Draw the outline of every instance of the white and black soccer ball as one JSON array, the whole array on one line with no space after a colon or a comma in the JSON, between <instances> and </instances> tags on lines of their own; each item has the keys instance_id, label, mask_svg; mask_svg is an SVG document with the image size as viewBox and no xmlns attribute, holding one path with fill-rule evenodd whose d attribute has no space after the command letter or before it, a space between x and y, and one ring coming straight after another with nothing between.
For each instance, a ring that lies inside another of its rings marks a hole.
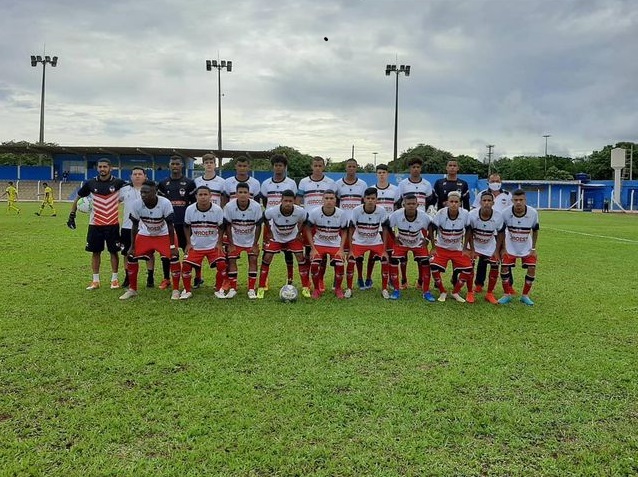
<instances>
[{"instance_id":1,"label":"white and black soccer ball","mask_svg":"<svg viewBox=\"0 0 638 477\"><path fill-rule=\"evenodd\" d=\"M298 291L295 286L290 284L285 284L280 290L279 295L282 302L287 303L295 302L298 297Z\"/></svg>"},{"instance_id":2,"label":"white and black soccer ball","mask_svg":"<svg viewBox=\"0 0 638 477\"><path fill-rule=\"evenodd\" d=\"M92 204L92 200L88 197L82 197L78 200L77 205L77 210L82 213L90 213L92 209L93 205Z\"/></svg>"}]
</instances>

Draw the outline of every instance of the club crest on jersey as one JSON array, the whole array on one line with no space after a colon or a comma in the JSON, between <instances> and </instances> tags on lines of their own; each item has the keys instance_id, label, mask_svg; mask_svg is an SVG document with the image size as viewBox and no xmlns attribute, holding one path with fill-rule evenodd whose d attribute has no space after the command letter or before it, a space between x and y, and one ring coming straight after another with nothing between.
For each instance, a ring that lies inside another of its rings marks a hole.
<instances>
[{"instance_id":1,"label":"club crest on jersey","mask_svg":"<svg viewBox=\"0 0 638 477\"><path fill-rule=\"evenodd\" d=\"M180 188L179 191L180 196L185 196L186 192L184 188Z\"/></svg>"}]
</instances>

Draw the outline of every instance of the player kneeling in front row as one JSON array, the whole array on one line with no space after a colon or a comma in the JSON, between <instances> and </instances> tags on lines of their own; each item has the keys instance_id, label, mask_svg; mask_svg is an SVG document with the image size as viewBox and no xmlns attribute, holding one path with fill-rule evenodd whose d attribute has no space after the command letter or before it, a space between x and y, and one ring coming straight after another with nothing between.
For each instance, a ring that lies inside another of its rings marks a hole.
<instances>
[{"instance_id":1,"label":"player kneeling in front row","mask_svg":"<svg viewBox=\"0 0 638 477\"><path fill-rule=\"evenodd\" d=\"M419 267L419 275L422 280L422 295L424 299L433 303L435 299L429 290L431 277L427 244L427 237L433 235L433 229L429 215L418 207L418 202L415 194L409 193L403 197L403 208L397 210L392 213L385 225L394 236L394 245L390 262L390 279L394 290L390 296L391 299L396 300L400 299L399 270L399 264L407 262L408 252L412 252L413 256Z\"/></svg>"},{"instance_id":2,"label":"player kneeling in front row","mask_svg":"<svg viewBox=\"0 0 638 477\"><path fill-rule=\"evenodd\" d=\"M255 288L257 278L257 260L259 252L259 241L261 234L263 218L263 213L260 205L250 197L250 186L245 182L239 182L236 186L236 196L224 208L225 230L227 238L227 253L229 289L225 297L229 299L236 296L238 271L237 261L243 251L248 257L248 299L254 299L258 297Z\"/></svg>"},{"instance_id":3,"label":"player kneeling in front row","mask_svg":"<svg viewBox=\"0 0 638 477\"><path fill-rule=\"evenodd\" d=\"M264 213L264 233L272 238L264 246L257 297L263 298L268 277L270 265L275 253L286 250L292 252L297 260L302 284L302 295L307 298L311 297L310 288L309 265L304 256L304 248L301 235L307 215L303 208L294 204L295 193L288 189L282 192L281 204L267 209Z\"/></svg>"},{"instance_id":4,"label":"player kneeling in front row","mask_svg":"<svg viewBox=\"0 0 638 477\"><path fill-rule=\"evenodd\" d=\"M536 246L539 227L538 212L532 207L526 205L526 198L524 190L518 189L512 193L513 206L503 211L503 218L505 226L505 252L502 257L501 264L501 275L505 295L498 300L499 305L510 303L515 293L510 282L511 268L515 266L516 259L520 258L523 268L527 270L525 281L520 301L529 306L535 305L529 296L535 277L537 259Z\"/></svg>"},{"instance_id":5,"label":"player kneeling in front row","mask_svg":"<svg viewBox=\"0 0 638 477\"><path fill-rule=\"evenodd\" d=\"M336 207L336 191L326 190L323 195L323 206L314 208L309 212L305 231L307 242L311 244L311 272L314 289L312 295L313 300L320 298L322 292L321 287L323 280L323 273L322 264L330 255L331 263L335 270L335 296L340 299L344 298L342 286L344 271L344 249L347 237L348 223L347 212L342 209Z\"/></svg>"},{"instance_id":6,"label":"player kneeling in front row","mask_svg":"<svg viewBox=\"0 0 638 477\"><path fill-rule=\"evenodd\" d=\"M205 184L196 188L196 203L189 205L185 211L184 228L186 239L185 255L182 266L182 277L184 288L179 299L187 299L192 296L191 273L193 267L202 267L203 259L207 259L211 268L217 267L215 287L215 295L219 298L226 298L222 286L226 276L226 262L221 238L224 228L224 219L223 210L211 201L211 191Z\"/></svg>"},{"instance_id":7,"label":"player kneeling in front row","mask_svg":"<svg viewBox=\"0 0 638 477\"><path fill-rule=\"evenodd\" d=\"M490 268L488 282L487 292L485 296L485 300L493 304L498 304L493 292L498 280L499 268L500 252L502 248L504 235L504 225L501 213L493 209L494 197L490 191L485 191L481 194L480 201L480 207L472 210L469 214L473 240L475 255L479 262L489 264Z\"/></svg>"},{"instance_id":8,"label":"player kneeling in front row","mask_svg":"<svg viewBox=\"0 0 638 477\"><path fill-rule=\"evenodd\" d=\"M172 205L168 199L158 196L155 182L148 180L142 184L140 191L141 198L133 203L131 207L130 217L132 222L131 237L131 245L128 255L127 273L129 280L129 289L119 299L124 300L137 296L139 263L140 259L148 260L157 251L163 259L170 259L170 270L172 278L172 292L171 299L176 300L180 299L179 285L181 270L179 259L179 253L176 246L176 239L173 221L174 214Z\"/></svg>"},{"instance_id":9,"label":"player kneeling in front row","mask_svg":"<svg viewBox=\"0 0 638 477\"><path fill-rule=\"evenodd\" d=\"M458 279L451 294L452 298L459 302L467 301L458 294L466 283L468 289L467 300L470 304L474 302L474 297L472 287L472 265L471 258L474 254L473 243L471 239L471 229L469 225L469 211L460 208L461 194L457 191L448 192L447 206L439 210L433 220L433 224L436 229L435 249L430 264L435 284L440 293L438 301L444 302L447 297L447 292L442 282L441 273L445 272L448 261L452 262L453 270L459 270Z\"/></svg>"},{"instance_id":10,"label":"player kneeling in front row","mask_svg":"<svg viewBox=\"0 0 638 477\"><path fill-rule=\"evenodd\" d=\"M386 210L377 204L377 189L369 186L364 193L364 203L352 210L350 219L349 236L351 247L349 258L349 266L346 274L347 286L344 296L349 299L352 295L353 277L354 268L352 264L357 261L363 261L366 252L370 252L369 260L380 260L382 276L382 295L385 299L389 299L390 295L387 289L389 274L389 264L387 252L388 228L383 226L388 216Z\"/></svg>"}]
</instances>

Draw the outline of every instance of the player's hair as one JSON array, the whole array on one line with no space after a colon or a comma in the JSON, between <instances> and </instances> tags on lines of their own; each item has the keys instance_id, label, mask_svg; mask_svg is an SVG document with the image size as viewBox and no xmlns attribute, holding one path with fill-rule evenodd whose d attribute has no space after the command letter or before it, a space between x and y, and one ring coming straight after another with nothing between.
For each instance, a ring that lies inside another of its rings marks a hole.
<instances>
[{"instance_id":1,"label":"player's hair","mask_svg":"<svg viewBox=\"0 0 638 477\"><path fill-rule=\"evenodd\" d=\"M290 189L285 189L287 190L282 191L281 195L282 199L284 197L290 197L294 198L295 197L295 193Z\"/></svg>"},{"instance_id":2,"label":"player's hair","mask_svg":"<svg viewBox=\"0 0 638 477\"><path fill-rule=\"evenodd\" d=\"M131 169L131 171L140 170L146 175L146 170L141 166L133 166Z\"/></svg>"},{"instance_id":3,"label":"player's hair","mask_svg":"<svg viewBox=\"0 0 638 477\"><path fill-rule=\"evenodd\" d=\"M331 189L328 189L324 191L323 196L330 195L332 195L336 196L336 192L335 191Z\"/></svg>"},{"instance_id":4,"label":"player's hair","mask_svg":"<svg viewBox=\"0 0 638 477\"><path fill-rule=\"evenodd\" d=\"M288 165L288 161L285 155L281 154L274 154L270 159L271 165L279 164L283 164L286 166Z\"/></svg>"},{"instance_id":5,"label":"player's hair","mask_svg":"<svg viewBox=\"0 0 638 477\"><path fill-rule=\"evenodd\" d=\"M450 191L447 195L447 198L456 197L460 202L461 198L461 194L459 191L453 190L454 191Z\"/></svg>"},{"instance_id":6,"label":"player's hair","mask_svg":"<svg viewBox=\"0 0 638 477\"><path fill-rule=\"evenodd\" d=\"M456 163L458 167L459 163L457 159L449 159L446 164L447 165L448 165L452 162Z\"/></svg>"},{"instance_id":7,"label":"player's hair","mask_svg":"<svg viewBox=\"0 0 638 477\"><path fill-rule=\"evenodd\" d=\"M421 166L423 165L423 161L420 157L416 156L411 158L410 158L407 163L408 166L413 166L411 165L417 164Z\"/></svg>"},{"instance_id":8,"label":"player's hair","mask_svg":"<svg viewBox=\"0 0 638 477\"><path fill-rule=\"evenodd\" d=\"M236 191L238 191L240 189L245 189L249 191L250 191L250 188L248 183L246 182L238 182L236 186Z\"/></svg>"},{"instance_id":9,"label":"player's hair","mask_svg":"<svg viewBox=\"0 0 638 477\"><path fill-rule=\"evenodd\" d=\"M183 164L184 162L181 156L177 155L172 155L170 158L170 162L179 162Z\"/></svg>"},{"instance_id":10,"label":"player's hair","mask_svg":"<svg viewBox=\"0 0 638 477\"><path fill-rule=\"evenodd\" d=\"M211 153L207 153L202 156L202 162L207 162L205 161L211 160L214 162L215 162L217 158L215 154Z\"/></svg>"},{"instance_id":11,"label":"player's hair","mask_svg":"<svg viewBox=\"0 0 638 477\"><path fill-rule=\"evenodd\" d=\"M382 170L385 171L389 171L389 169L387 165L385 164L380 164L376 166L376 171Z\"/></svg>"},{"instance_id":12,"label":"player's hair","mask_svg":"<svg viewBox=\"0 0 638 477\"><path fill-rule=\"evenodd\" d=\"M519 188L520 189L517 189L512 192L512 196L525 196L525 192L524 190Z\"/></svg>"},{"instance_id":13,"label":"player's hair","mask_svg":"<svg viewBox=\"0 0 638 477\"><path fill-rule=\"evenodd\" d=\"M488 190L484 190L481 194L481 200L484 196L488 196L492 198L493 198L493 194Z\"/></svg>"},{"instance_id":14,"label":"player's hair","mask_svg":"<svg viewBox=\"0 0 638 477\"><path fill-rule=\"evenodd\" d=\"M489 176L488 181L492 179L493 178L499 177L498 178L500 182L501 178L500 174L497 173L493 173Z\"/></svg>"},{"instance_id":15,"label":"player's hair","mask_svg":"<svg viewBox=\"0 0 638 477\"><path fill-rule=\"evenodd\" d=\"M315 156L312 158L312 162L320 162L325 165L325 161L323 157L319 156Z\"/></svg>"},{"instance_id":16,"label":"player's hair","mask_svg":"<svg viewBox=\"0 0 638 477\"><path fill-rule=\"evenodd\" d=\"M13 185L13 181L8 181L9 186L10 185Z\"/></svg>"},{"instance_id":17,"label":"player's hair","mask_svg":"<svg viewBox=\"0 0 638 477\"><path fill-rule=\"evenodd\" d=\"M47 185L48 187L48 183L47 182L43 182L42 185L46 187Z\"/></svg>"},{"instance_id":18,"label":"player's hair","mask_svg":"<svg viewBox=\"0 0 638 477\"><path fill-rule=\"evenodd\" d=\"M103 157L103 158L98 159L97 164L101 163L105 163L111 165L111 161L107 158Z\"/></svg>"},{"instance_id":19,"label":"player's hair","mask_svg":"<svg viewBox=\"0 0 638 477\"><path fill-rule=\"evenodd\" d=\"M372 195L376 197L377 195L378 197L378 192L376 188L374 187L369 187L365 189L364 193L364 197L372 196Z\"/></svg>"},{"instance_id":20,"label":"player's hair","mask_svg":"<svg viewBox=\"0 0 638 477\"><path fill-rule=\"evenodd\" d=\"M408 193L403 196L403 200L404 202L408 200L418 200L416 195L413 193Z\"/></svg>"},{"instance_id":21,"label":"player's hair","mask_svg":"<svg viewBox=\"0 0 638 477\"><path fill-rule=\"evenodd\" d=\"M146 179L142 184L142 186L147 186L151 187L156 188L156 182L150 179Z\"/></svg>"},{"instance_id":22,"label":"player's hair","mask_svg":"<svg viewBox=\"0 0 638 477\"><path fill-rule=\"evenodd\" d=\"M198 186L195 191L195 195L196 194L201 190L205 190L209 192L212 192L210 188L206 185L204 184L199 186Z\"/></svg>"},{"instance_id":23,"label":"player's hair","mask_svg":"<svg viewBox=\"0 0 638 477\"><path fill-rule=\"evenodd\" d=\"M236 163L246 163L250 164L250 160L247 156L243 156L242 154L242 156L238 156L236 159Z\"/></svg>"},{"instance_id":24,"label":"player's hair","mask_svg":"<svg viewBox=\"0 0 638 477\"><path fill-rule=\"evenodd\" d=\"M353 163L358 164L355 158L349 158L345 161L346 163L351 162L355 162Z\"/></svg>"}]
</instances>

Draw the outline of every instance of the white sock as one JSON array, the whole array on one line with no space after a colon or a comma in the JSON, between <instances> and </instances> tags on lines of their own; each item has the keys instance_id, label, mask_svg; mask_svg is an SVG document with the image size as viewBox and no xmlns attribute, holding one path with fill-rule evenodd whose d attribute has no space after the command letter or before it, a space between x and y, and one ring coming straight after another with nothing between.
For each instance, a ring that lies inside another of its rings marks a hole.
<instances>
[{"instance_id":1,"label":"white sock","mask_svg":"<svg viewBox=\"0 0 638 477\"><path fill-rule=\"evenodd\" d=\"M99 273L97 274L93 274L93 281L96 282L100 282L100 277Z\"/></svg>"},{"instance_id":2,"label":"white sock","mask_svg":"<svg viewBox=\"0 0 638 477\"><path fill-rule=\"evenodd\" d=\"M119 273L115 272L113 273L112 274L111 281L119 280L118 279L118 274Z\"/></svg>"}]
</instances>

